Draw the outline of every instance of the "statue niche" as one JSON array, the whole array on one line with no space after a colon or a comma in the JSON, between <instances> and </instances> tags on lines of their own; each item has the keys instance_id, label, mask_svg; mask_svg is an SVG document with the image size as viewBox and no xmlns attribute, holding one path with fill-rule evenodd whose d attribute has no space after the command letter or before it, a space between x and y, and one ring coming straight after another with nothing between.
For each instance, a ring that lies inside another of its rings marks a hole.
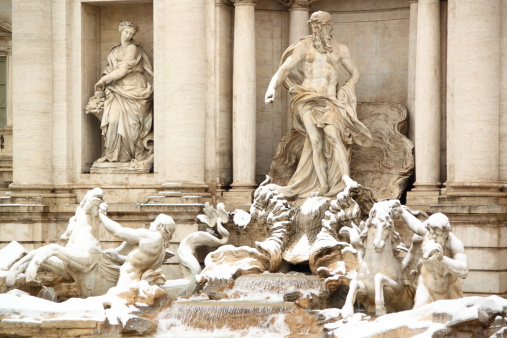
<instances>
[{"instance_id":1,"label":"statue niche","mask_svg":"<svg viewBox=\"0 0 507 338\"><path fill-rule=\"evenodd\" d=\"M152 61L139 43L132 39L139 30L138 26L131 21L124 21L120 23L119 30L121 34L120 43L112 48L108 56L108 64L99 80L95 85L95 93L90 99L85 111L94 115L101 121L100 127L104 140L104 150L102 156L94 162L90 172L95 173L149 172L153 164L153 134L152 130L153 112L153 72Z\"/></svg>"}]
</instances>

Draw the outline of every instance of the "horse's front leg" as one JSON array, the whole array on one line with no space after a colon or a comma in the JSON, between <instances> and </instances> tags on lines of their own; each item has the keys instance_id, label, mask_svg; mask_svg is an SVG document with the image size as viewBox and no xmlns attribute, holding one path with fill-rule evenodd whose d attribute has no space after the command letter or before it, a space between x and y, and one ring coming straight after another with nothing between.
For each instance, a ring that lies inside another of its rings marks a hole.
<instances>
[{"instance_id":1,"label":"horse's front leg","mask_svg":"<svg viewBox=\"0 0 507 338\"><path fill-rule=\"evenodd\" d=\"M342 318L346 318L352 316L354 313L354 305L356 298L358 294L366 294L366 288L363 282L354 279L350 282L349 289L346 300L341 312Z\"/></svg>"},{"instance_id":2,"label":"horse's front leg","mask_svg":"<svg viewBox=\"0 0 507 338\"><path fill-rule=\"evenodd\" d=\"M27 283L35 279L38 270L42 263L48 260L50 257L55 256L61 259L65 263L70 264L79 269L86 270L89 265L89 253L74 250L63 247L57 244L50 244L43 247L39 248L37 253L31 260L26 270L26 277Z\"/></svg>"},{"instance_id":3,"label":"horse's front leg","mask_svg":"<svg viewBox=\"0 0 507 338\"><path fill-rule=\"evenodd\" d=\"M384 289L385 285L391 289L389 293L392 295L397 294L401 291L400 289L401 285L394 280L382 274L378 273L374 276L375 292L375 299L376 315L379 316L386 314L385 302Z\"/></svg>"},{"instance_id":4,"label":"horse's front leg","mask_svg":"<svg viewBox=\"0 0 507 338\"><path fill-rule=\"evenodd\" d=\"M24 272L31 261L43 248L43 247L32 250L29 253L12 265L9 271L6 281L7 286L11 287L15 284L17 277L20 273Z\"/></svg>"}]
</instances>

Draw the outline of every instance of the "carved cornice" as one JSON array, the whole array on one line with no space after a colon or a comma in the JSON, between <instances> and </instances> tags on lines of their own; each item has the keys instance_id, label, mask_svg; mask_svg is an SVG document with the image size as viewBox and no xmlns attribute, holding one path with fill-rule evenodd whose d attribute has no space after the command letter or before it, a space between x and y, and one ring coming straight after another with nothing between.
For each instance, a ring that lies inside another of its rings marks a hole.
<instances>
[{"instance_id":1,"label":"carved cornice","mask_svg":"<svg viewBox=\"0 0 507 338\"><path fill-rule=\"evenodd\" d=\"M4 31L8 33L12 33L12 26L8 23L0 19L0 30Z\"/></svg>"},{"instance_id":2,"label":"carved cornice","mask_svg":"<svg viewBox=\"0 0 507 338\"><path fill-rule=\"evenodd\" d=\"M231 5L233 4L231 0L215 0L215 4L218 5Z\"/></svg>"},{"instance_id":3,"label":"carved cornice","mask_svg":"<svg viewBox=\"0 0 507 338\"><path fill-rule=\"evenodd\" d=\"M316 0L279 0L280 2L290 8L309 8L309 7L312 3L318 1Z\"/></svg>"}]
</instances>

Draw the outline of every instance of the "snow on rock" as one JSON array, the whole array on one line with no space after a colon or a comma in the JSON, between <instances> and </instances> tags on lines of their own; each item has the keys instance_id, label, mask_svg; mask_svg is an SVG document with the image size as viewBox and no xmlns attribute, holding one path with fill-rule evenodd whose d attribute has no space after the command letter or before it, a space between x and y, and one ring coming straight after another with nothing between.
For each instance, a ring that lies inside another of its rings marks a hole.
<instances>
[{"instance_id":1,"label":"snow on rock","mask_svg":"<svg viewBox=\"0 0 507 338\"><path fill-rule=\"evenodd\" d=\"M56 303L40 298L16 292L8 292L10 293L0 294L0 318L14 320L29 320L39 322L47 319L74 320L84 320L105 321L105 314L102 301L96 297L91 297L87 299L72 298L62 303Z\"/></svg>"},{"instance_id":2,"label":"snow on rock","mask_svg":"<svg viewBox=\"0 0 507 338\"><path fill-rule=\"evenodd\" d=\"M463 324L469 323L487 327L499 315L505 316L507 312L507 299L496 296L488 297L469 297L453 300L441 300L416 309L385 315L377 318L372 321L366 321L369 317L360 316L356 313L353 317L325 325L325 329L335 337L369 337L384 334L399 334L412 336L418 334L422 337L430 336L434 333L444 329L448 329Z\"/></svg>"},{"instance_id":3,"label":"snow on rock","mask_svg":"<svg viewBox=\"0 0 507 338\"><path fill-rule=\"evenodd\" d=\"M16 241L12 241L6 246L0 250L0 270L7 270L18 260L29 252L20 244Z\"/></svg>"},{"instance_id":4,"label":"snow on rock","mask_svg":"<svg viewBox=\"0 0 507 338\"><path fill-rule=\"evenodd\" d=\"M230 245L224 245L208 255L205 259L205 268L200 274L196 275L197 282L202 284L205 282L215 280L230 280L241 271L242 272L263 272L268 264L268 259L257 250L257 249L245 246L237 247Z\"/></svg>"},{"instance_id":5,"label":"snow on rock","mask_svg":"<svg viewBox=\"0 0 507 338\"><path fill-rule=\"evenodd\" d=\"M77 298L73 298L61 303L57 303L40 298L31 296L22 291L14 289L4 294L0 294L0 326L2 321L36 322L39 323L52 320L93 321L103 322L108 319L110 325L117 325L121 322L124 327L128 320L136 316L132 313L139 313L139 309L133 305L146 306L153 303L154 299L161 296L164 292L157 286L151 286L145 281L115 287L110 289L105 295L93 297L89 297L85 299ZM142 304L136 299L136 295L150 303L148 304Z\"/></svg>"}]
</instances>

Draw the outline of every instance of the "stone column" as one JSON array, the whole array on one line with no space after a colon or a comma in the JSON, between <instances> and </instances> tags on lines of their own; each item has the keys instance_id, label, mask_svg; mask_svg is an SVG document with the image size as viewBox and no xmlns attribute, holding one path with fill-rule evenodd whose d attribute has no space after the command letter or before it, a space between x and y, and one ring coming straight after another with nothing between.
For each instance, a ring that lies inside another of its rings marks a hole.
<instances>
[{"instance_id":1,"label":"stone column","mask_svg":"<svg viewBox=\"0 0 507 338\"><path fill-rule=\"evenodd\" d=\"M416 177L415 188L409 196L409 204L426 210L430 204L436 204L440 189L440 145L441 113L441 96L440 33L440 0L419 0L417 11L416 75L415 92L415 137Z\"/></svg>"},{"instance_id":2,"label":"stone column","mask_svg":"<svg viewBox=\"0 0 507 338\"><path fill-rule=\"evenodd\" d=\"M415 141L415 94L416 72L417 44L417 26L418 4L417 0L410 0L410 15L409 38L409 46L408 69L408 81L407 106L409 117L409 123L408 136L410 140Z\"/></svg>"},{"instance_id":3,"label":"stone column","mask_svg":"<svg viewBox=\"0 0 507 338\"><path fill-rule=\"evenodd\" d=\"M256 138L256 69L254 0L234 0L235 9L234 32L233 73L233 179L232 188L239 190L251 190L255 188Z\"/></svg>"},{"instance_id":4,"label":"stone column","mask_svg":"<svg viewBox=\"0 0 507 338\"><path fill-rule=\"evenodd\" d=\"M302 37L306 35L310 34L309 26L307 22L310 16L310 5L317 0L279 0L283 3L289 7L290 17L290 26L289 41L289 45L295 43Z\"/></svg>"},{"instance_id":5,"label":"stone column","mask_svg":"<svg viewBox=\"0 0 507 338\"><path fill-rule=\"evenodd\" d=\"M15 155L13 159L13 188L25 187L29 189L51 189L52 185L52 88L53 69L52 64L52 0L13 0L12 6L13 34L12 70L15 78L12 87L13 127L14 125L13 140Z\"/></svg>"}]
</instances>

